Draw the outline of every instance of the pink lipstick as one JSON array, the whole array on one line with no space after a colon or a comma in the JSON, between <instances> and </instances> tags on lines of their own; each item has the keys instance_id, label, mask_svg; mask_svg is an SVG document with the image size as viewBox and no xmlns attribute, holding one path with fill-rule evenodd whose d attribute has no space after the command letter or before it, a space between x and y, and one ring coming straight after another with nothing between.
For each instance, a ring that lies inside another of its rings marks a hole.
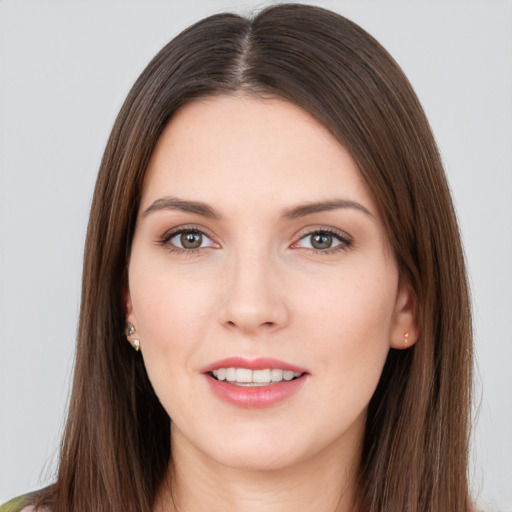
<instances>
[{"instance_id":1,"label":"pink lipstick","mask_svg":"<svg viewBox=\"0 0 512 512\"><path fill-rule=\"evenodd\" d=\"M232 357L217 361L205 367L201 371L205 376L210 389L219 398L225 402L241 407L250 408L262 408L277 404L297 393L308 380L309 373L305 368L272 358L266 358L248 359L240 357Z\"/></svg>"}]
</instances>

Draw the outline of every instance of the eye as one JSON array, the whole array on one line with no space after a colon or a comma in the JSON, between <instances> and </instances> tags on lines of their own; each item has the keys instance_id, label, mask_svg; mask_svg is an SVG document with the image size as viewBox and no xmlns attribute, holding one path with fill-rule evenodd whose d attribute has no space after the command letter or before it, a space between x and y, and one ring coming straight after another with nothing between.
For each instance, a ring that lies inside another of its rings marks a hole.
<instances>
[{"instance_id":1,"label":"eye","mask_svg":"<svg viewBox=\"0 0 512 512\"><path fill-rule=\"evenodd\" d=\"M196 231L184 231L176 235L169 240L172 244L178 247L185 249L196 249L204 246L205 241L210 240L200 232Z\"/></svg>"},{"instance_id":2,"label":"eye","mask_svg":"<svg viewBox=\"0 0 512 512\"><path fill-rule=\"evenodd\" d=\"M159 242L162 245L167 246L170 252L183 252L192 253L197 250L209 247L216 247L216 245L205 233L198 229L194 228L181 228L181 229L173 231L165 235Z\"/></svg>"},{"instance_id":3,"label":"eye","mask_svg":"<svg viewBox=\"0 0 512 512\"><path fill-rule=\"evenodd\" d=\"M344 236L336 231L325 229L317 230L302 235L299 241L294 244L294 247L299 247L312 250L316 252L332 252L349 248L352 244L352 241L346 236Z\"/></svg>"}]
</instances>

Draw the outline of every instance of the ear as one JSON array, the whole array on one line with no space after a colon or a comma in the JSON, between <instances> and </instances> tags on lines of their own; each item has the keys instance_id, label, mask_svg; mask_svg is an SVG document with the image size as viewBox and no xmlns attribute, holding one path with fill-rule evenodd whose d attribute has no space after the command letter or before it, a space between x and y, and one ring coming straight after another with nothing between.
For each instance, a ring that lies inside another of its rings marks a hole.
<instances>
[{"instance_id":1,"label":"ear","mask_svg":"<svg viewBox=\"0 0 512 512\"><path fill-rule=\"evenodd\" d=\"M123 291L123 299L125 314L125 318L126 322L129 322L135 325L136 325L135 316L133 310L133 308L129 289L126 287Z\"/></svg>"},{"instance_id":2,"label":"ear","mask_svg":"<svg viewBox=\"0 0 512 512\"><path fill-rule=\"evenodd\" d=\"M125 335L127 340L132 346L134 350L138 352L140 349L140 340L136 332L136 320L132 304L130 293L127 287L123 291L123 299L125 311L125 319L126 323L125 328Z\"/></svg>"},{"instance_id":3,"label":"ear","mask_svg":"<svg viewBox=\"0 0 512 512\"><path fill-rule=\"evenodd\" d=\"M404 283L400 287L396 301L393 321L390 336L390 344L391 348L400 349L406 349L413 345L417 340L419 336L419 328L417 314L418 309L417 304L417 299L415 293L409 285Z\"/></svg>"}]
</instances>

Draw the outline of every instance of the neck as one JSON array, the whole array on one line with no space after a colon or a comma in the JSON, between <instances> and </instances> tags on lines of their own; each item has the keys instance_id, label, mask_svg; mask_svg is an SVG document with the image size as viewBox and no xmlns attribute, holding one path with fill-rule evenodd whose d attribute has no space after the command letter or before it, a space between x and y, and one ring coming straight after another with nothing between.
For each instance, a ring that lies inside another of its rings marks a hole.
<instances>
[{"instance_id":1,"label":"neck","mask_svg":"<svg viewBox=\"0 0 512 512\"><path fill-rule=\"evenodd\" d=\"M361 438L347 443L340 442L329 446L315 455L277 469L267 470L229 467L212 460L193 446L177 429L172 428L173 461L169 470L169 476L157 502L156 512L221 512L228 510L236 512L309 512L313 510L320 512L350 512L353 508L360 454Z\"/></svg>"}]
</instances>

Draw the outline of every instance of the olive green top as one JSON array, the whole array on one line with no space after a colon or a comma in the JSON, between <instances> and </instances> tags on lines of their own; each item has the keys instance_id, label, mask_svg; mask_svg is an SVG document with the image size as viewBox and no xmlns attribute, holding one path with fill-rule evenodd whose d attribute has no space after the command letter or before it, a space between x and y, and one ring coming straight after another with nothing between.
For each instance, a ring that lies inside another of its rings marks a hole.
<instances>
[{"instance_id":1,"label":"olive green top","mask_svg":"<svg viewBox=\"0 0 512 512\"><path fill-rule=\"evenodd\" d=\"M32 502L33 497L33 493L29 493L13 499L6 503L0 506L0 512L21 512L25 507L29 506Z\"/></svg>"}]
</instances>

